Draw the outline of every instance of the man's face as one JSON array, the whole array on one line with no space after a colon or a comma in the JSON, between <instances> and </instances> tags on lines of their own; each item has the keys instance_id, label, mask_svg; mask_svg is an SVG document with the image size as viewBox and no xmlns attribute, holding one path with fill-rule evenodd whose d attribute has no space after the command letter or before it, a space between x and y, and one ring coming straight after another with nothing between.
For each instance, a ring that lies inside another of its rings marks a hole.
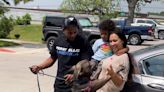
<instances>
[{"instance_id":1,"label":"man's face","mask_svg":"<svg viewBox=\"0 0 164 92\"><path fill-rule=\"evenodd\" d=\"M104 42L108 42L109 36L109 35L108 31L102 30L100 30L100 35L102 39Z\"/></svg>"},{"instance_id":2,"label":"man's face","mask_svg":"<svg viewBox=\"0 0 164 92\"><path fill-rule=\"evenodd\" d=\"M71 27L69 27L65 29L64 30L64 34L67 38L69 41L74 41L77 35L78 31L77 27L69 26Z\"/></svg>"}]
</instances>

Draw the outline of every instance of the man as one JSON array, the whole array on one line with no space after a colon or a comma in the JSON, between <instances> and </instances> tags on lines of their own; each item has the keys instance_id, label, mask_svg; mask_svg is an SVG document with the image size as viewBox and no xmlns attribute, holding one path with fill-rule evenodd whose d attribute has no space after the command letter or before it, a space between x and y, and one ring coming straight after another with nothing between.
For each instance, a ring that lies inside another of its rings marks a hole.
<instances>
[{"instance_id":1,"label":"man","mask_svg":"<svg viewBox=\"0 0 164 92\"><path fill-rule=\"evenodd\" d=\"M90 60L93 53L92 49L89 43L89 42L78 34L79 30L79 27L77 21L73 16L70 16L65 19L65 25L63 31L63 35L57 38L54 44L52 51L50 51L50 57L47 59L42 63L41 64L32 66L32 72L36 74L37 72L38 74L39 70L47 68L53 65L58 58L58 64L57 77L64 78L65 75L69 73L70 68L74 65L76 65L79 61L84 60ZM64 80L56 79L54 86L55 92L71 92L71 85L68 85ZM87 79L81 79L79 82L80 84L86 81L87 83Z\"/></svg>"}]
</instances>

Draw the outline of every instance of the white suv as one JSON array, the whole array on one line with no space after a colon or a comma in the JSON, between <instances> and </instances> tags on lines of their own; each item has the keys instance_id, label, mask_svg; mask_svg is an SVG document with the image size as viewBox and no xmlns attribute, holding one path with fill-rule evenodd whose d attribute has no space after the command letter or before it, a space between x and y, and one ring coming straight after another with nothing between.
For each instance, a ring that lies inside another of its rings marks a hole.
<instances>
[{"instance_id":1,"label":"white suv","mask_svg":"<svg viewBox=\"0 0 164 92\"><path fill-rule=\"evenodd\" d=\"M135 26L153 26L153 24L156 28L155 32L154 33L155 38L164 39L164 25L161 24L157 21L153 19L139 18L135 18L132 24L130 25Z\"/></svg>"}]
</instances>

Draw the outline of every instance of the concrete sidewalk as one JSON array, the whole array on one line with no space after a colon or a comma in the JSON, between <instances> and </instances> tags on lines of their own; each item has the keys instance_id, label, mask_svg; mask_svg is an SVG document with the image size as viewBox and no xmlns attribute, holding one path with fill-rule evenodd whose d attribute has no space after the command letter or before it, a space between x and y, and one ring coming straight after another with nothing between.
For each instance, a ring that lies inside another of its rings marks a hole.
<instances>
[{"instance_id":1,"label":"concrete sidewalk","mask_svg":"<svg viewBox=\"0 0 164 92\"><path fill-rule=\"evenodd\" d=\"M30 66L41 63L42 62L47 58L49 57L49 52L45 44L40 44L25 42L14 40L11 41L16 41L16 43L20 43L21 44L20 46L8 47L1 47L0 50L0 72L1 79L0 77L0 92L39 92L37 82L37 76L32 73L31 72L29 69ZM55 78L50 77L46 76L39 75L39 79L41 90L41 92L53 92L53 86ZM49 74L54 76L56 74L56 70L57 66L55 65L58 63L55 63L52 67L44 70L45 74ZM4 41L8 41L10 40L6 40Z\"/></svg>"}]
</instances>

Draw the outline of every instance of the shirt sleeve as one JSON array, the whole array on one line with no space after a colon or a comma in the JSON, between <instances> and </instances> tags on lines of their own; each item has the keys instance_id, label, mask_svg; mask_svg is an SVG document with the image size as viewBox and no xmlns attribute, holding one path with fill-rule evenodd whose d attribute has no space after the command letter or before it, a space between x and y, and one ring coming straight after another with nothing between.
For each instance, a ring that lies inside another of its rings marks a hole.
<instances>
[{"instance_id":1,"label":"shirt sleeve","mask_svg":"<svg viewBox=\"0 0 164 92\"><path fill-rule=\"evenodd\" d=\"M125 55L121 56L120 60L122 60L123 64L122 62L123 66L122 64L123 67L121 68L125 68L123 70L118 73L122 76L123 80L125 80L126 81L128 77L129 69L129 58L127 54L123 54Z\"/></svg>"},{"instance_id":2,"label":"shirt sleeve","mask_svg":"<svg viewBox=\"0 0 164 92\"><path fill-rule=\"evenodd\" d=\"M98 41L99 39L95 41L92 47L93 52L95 53L98 49L99 48Z\"/></svg>"},{"instance_id":3,"label":"shirt sleeve","mask_svg":"<svg viewBox=\"0 0 164 92\"><path fill-rule=\"evenodd\" d=\"M87 41L85 41L84 49L83 47L82 49L81 56L81 60L88 59L86 60L91 60L91 56L93 55L93 51L91 46L89 42Z\"/></svg>"},{"instance_id":4,"label":"shirt sleeve","mask_svg":"<svg viewBox=\"0 0 164 92\"><path fill-rule=\"evenodd\" d=\"M56 44L54 42L54 44L51 51L49 52L51 57L51 58L56 59L57 59L57 55Z\"/></svg>"}]
</instances>

